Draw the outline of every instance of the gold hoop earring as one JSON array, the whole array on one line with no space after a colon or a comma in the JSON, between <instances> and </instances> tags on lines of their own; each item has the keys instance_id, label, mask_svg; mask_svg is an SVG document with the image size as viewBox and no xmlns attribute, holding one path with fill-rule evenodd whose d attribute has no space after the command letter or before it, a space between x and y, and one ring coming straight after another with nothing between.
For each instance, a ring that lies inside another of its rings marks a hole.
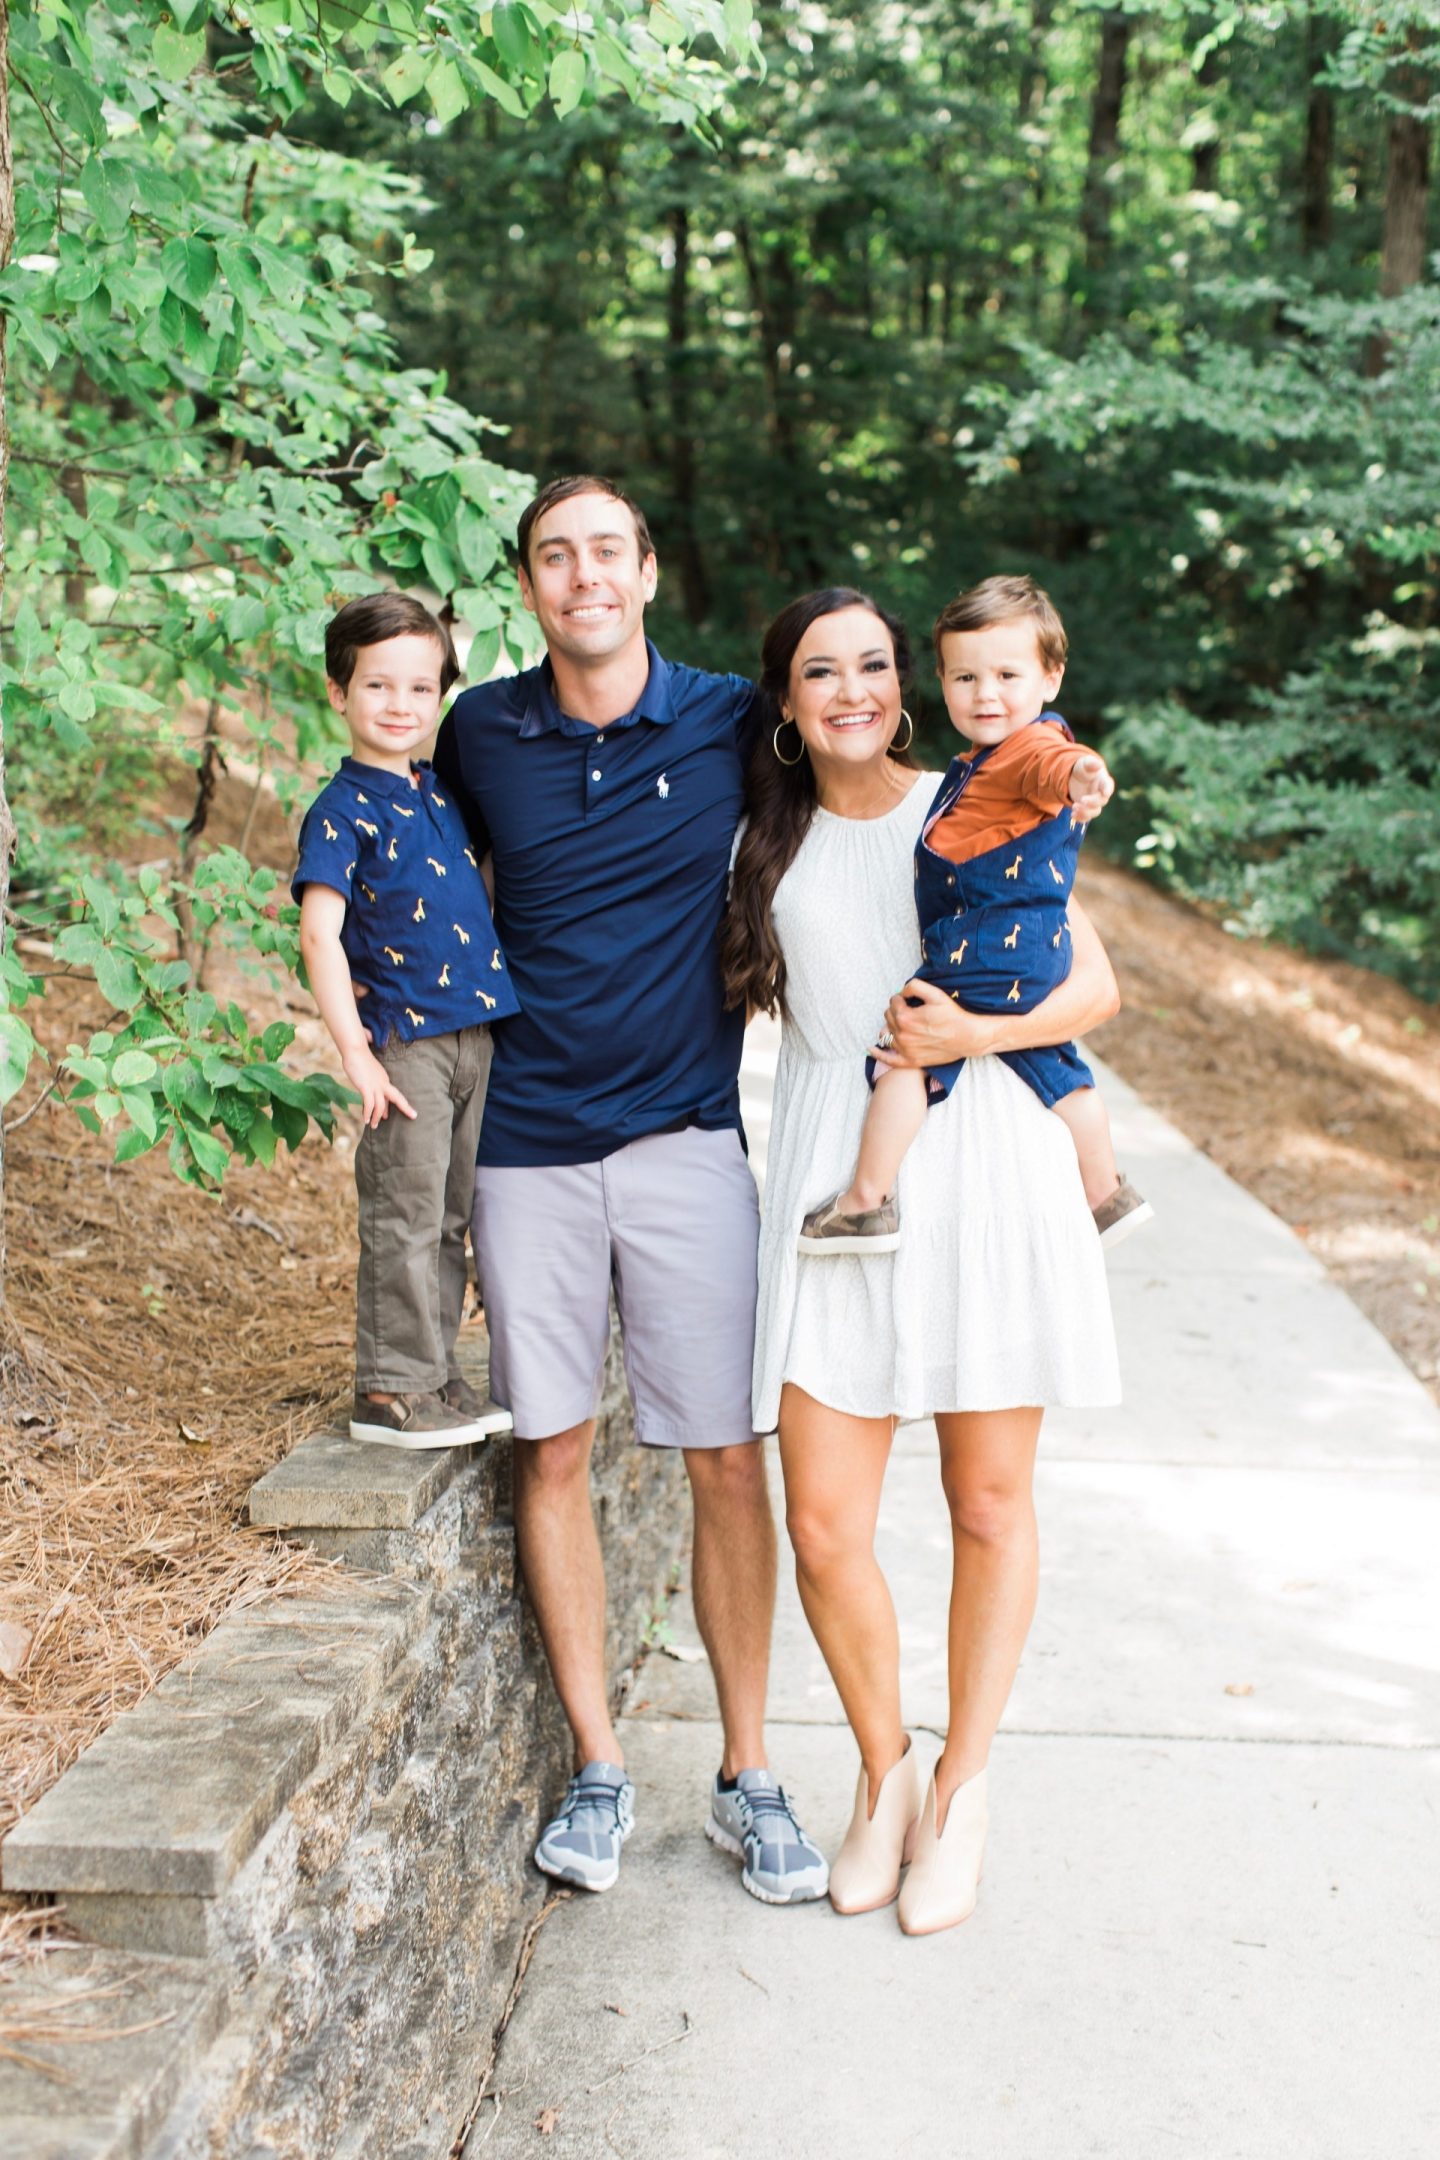
<instances>
[{"instance_id":1,"label":"gold hoop earring","mask_svg":"<svg viewBox=\"0 0 1440 2160\"><path fill-rule=\"evenodd\" d=\"M900 718L906 722L909 730L906 741L903 745L898 742L898 730L889 747L890 751L902 753L909 750L914 740L915 729L912 716L902 706Z\"/></svg>"},{"instance_id":2,"label":"gold hoop earring","mask_svg":"<svg viewBox=\"0 0 1440 2160\"><path fill-rule=\"evenodd\" d=\"M792 768L802 762L805 754L803 739L799 739L797 730L797 739L800 744L795 758L786 758L781 753L779 745L780 736L786 726L795 726L793 719L783 719L774 732L772 744L776 758L785 767Z\"/></svg>"}]
</instances>

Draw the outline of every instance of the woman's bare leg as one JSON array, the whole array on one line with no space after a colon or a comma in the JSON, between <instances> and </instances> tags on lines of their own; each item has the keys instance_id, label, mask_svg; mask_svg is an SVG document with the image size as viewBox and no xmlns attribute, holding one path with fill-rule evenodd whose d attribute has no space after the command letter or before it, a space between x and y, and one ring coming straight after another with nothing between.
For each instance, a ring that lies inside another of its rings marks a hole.
<instances>
[{"instance_id":1,"label":"woman's bare leg","mask_svg":"<svg viewBox=\"0 0 1440 2160\"><path fill-rule=\"evenodd\" d=\"M873 1551L880 1493L894 1433L891 1419L859 1419L830 1410L788 1383L782 1393L778 1433L786 1494L787 1526L796 1556L797 1584L806 1616L820 1646L856 1738L867 1775L871 1810L881 1781L902 1755L905 1743L900 1714L899 1641L893 1602Z\"/></svg>"},{"instance_id":2,"label":"woman's bare leg","mask_svg":"<svg viewBox=\"0 0 1440 2160\"><path fill-rule=\"evenodd\" d=\"M856 1168L850 1185L839 1199L841 1213L853 1214L879 1207L893 1192L901 1163L923 1125L926 1114L927 1088L925 1072L915 1068L894 1068L878 1071L864 1123Z\"/></svg>"},{"instance_id":3,"label":"woman's bare leg","mask_svg":"<svg viewBox=\"0 0 1440 2160\"><path fill-rule=\"evenodd\" d=\"M938 1829L953 1792L983 1769L1011 1688L1034 1612L1038 1579L1038 1540L1032 1492L1034 1462L1043 1411L1026 1407L997 1412L948 1414L938 1417L942 1481L951 1516L954 1556L949 1628L950 1726L935 1773Z\"/></svg>"}]
</instances>

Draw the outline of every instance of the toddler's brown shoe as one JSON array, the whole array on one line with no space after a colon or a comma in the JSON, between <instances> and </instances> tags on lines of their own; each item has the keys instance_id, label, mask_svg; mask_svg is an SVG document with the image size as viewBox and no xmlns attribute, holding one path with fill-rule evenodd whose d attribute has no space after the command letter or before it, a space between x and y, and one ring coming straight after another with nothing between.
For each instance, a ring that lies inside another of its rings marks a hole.
<instances>
[{"instance_id":1,"label":"toddler's brown shoe","mask_svg":"<svg viewBox=\"0 0 1440 2160\"><path fill-rule=\"evenodd\" d=\"M496 1428L482 1419L472 1419L449 1407L438 1394L398 1395L387 1402L376 1402L357 1392L349 1428L350 1438L411 1450L435 1450L470 1444Z\"/></svg>"},{"instance_id":2,"label":"toddler's brown shoe","mask_svg":"<svg viewBox=\"0 0 1440 2160\"><path fill-rule=\"evenodd\" d=\"M1091 1211L1102 1244L1108 1251L1154 1218L1154 1210L1122 1173L1118 1184L1107 1200Z\"/></svg>"},{"instance_id":3,"label":"toddler's brown shoe","mask_svg":"<svg viewBox=\"0 0 1440 2160\"><path fill-rule=\"evenodd\" d=\"M815 1256L880 1254L894 1251L899 1245L900 1212L897 1198L892 1194L879 1207L855 1213L842 1213L837 1205L841 1194L837 1192L805 1216L797 1242L799 1251Z\"/></svg>"}]
</instances>

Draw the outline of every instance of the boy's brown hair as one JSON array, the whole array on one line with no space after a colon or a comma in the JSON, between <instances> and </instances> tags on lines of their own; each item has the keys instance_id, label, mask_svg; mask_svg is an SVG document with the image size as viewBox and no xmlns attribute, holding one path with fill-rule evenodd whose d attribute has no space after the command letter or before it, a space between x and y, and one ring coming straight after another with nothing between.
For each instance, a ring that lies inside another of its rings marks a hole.
<instances>
[{"instance_id":1,"label":"boy's brown hair","mask_svg":"<svg viewBox=\"0 0 1440 2160\"><path fill-rule=\"evenodd\" d=\"M942 609L935 622L932 635L937 666L943 669L942 640L947 633L975 631L1003 622L1022 620L1033 622L1040 659L1048 671L1064 666L1069 645L1063 622L1049 595L1029 576L992 576L957 596Z\"/></svg>"},{"instance_id":2,"label":"boy's brown hair","mask_svg":"<svg viewBox=\"0 0 1440 2160\"><path fill-rule=\"evenodd\" d=\"M530 540L535 523L549 509L577 495L593 493L615 500L628 511L633 522L641 563L655 552L645 515L636 501L621 487L609 479L593 474L582 474L556 478L545 485L522 512L518 523L516 544L520 565L529 577L531 571Z\"/></svg>"},{"instance_id":3,"label":"boy's brown hair","mask_svg":"<svg viewBox=\"0 0 1440 2160\"><path fill-rule=\"evenodd\" d=\"M349 687L359 649L411 634L433 640L440 648L440 687L443 695L462 672L447 626L418 600L397 591L384 591L351 599L338 610L327 627L325 642L326 673L343 690Z\"/></svg>"}]
</instances>

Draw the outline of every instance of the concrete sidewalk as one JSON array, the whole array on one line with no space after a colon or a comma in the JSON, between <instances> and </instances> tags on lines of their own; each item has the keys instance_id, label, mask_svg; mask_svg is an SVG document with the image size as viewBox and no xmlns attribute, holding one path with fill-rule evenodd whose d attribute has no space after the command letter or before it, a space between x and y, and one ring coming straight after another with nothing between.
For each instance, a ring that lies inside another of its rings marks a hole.
<instances>
[{"instance_id":1,"label":"concrete sidewalk","mask_svg":"<svg viewBox=\"0 0 1440 2160\"><path fill-rule=\"evenodd\" d=\"M621 2160L855 2160L944 2153L994 2160L1433 2160L1440 2133L1440 1414L1391 1350L1290 1234L1112 1076L1103 1080L1122 1159L1161 1217L1111 1262L1127 1394L1122 1411L1054 1414L1041 1441L1041 1607L991 1766L991 1830L979 1910L961 1930L912 1943L889 1911L842 1921L825 1904L778 1911L753 1902L700 1831L721 1745L707 1667L654 1655L642 1670L625 1726L638 1818L615 1893L570 1899L545 1925L467 2154L621 2155ZM903 1429L886 1482L880 1547L901 1615L907 1714L930 1757L945 1720L944 1627L950 1556L931 1427ZM771 1696L771 1757L820 1843L833 1854L848 1818L857 1757L783 1560ZM747 1059L746 1116L757 1154L763 1150L772 1038ZM682 1649L699 1641L682 1600L671 1626Z\"/></svg>"}]
</instances>

